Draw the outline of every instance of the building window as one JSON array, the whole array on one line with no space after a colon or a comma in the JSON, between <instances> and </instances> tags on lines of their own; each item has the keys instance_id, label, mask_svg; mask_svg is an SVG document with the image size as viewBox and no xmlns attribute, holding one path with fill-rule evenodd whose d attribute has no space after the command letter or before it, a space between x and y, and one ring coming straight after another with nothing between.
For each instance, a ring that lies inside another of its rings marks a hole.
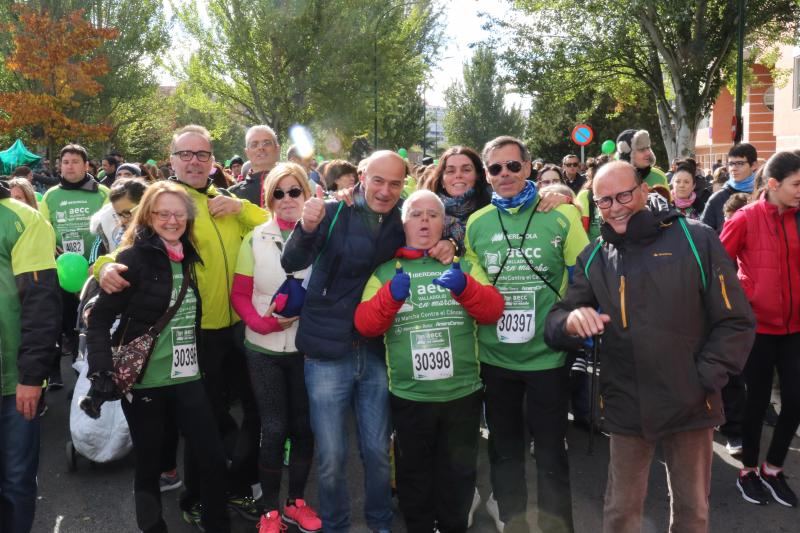
<instances>
[{"instance_id":1,"label":"building window","mask_svg":"<svg viewBox=\"0 0 800 533\"><path fill-rule=\"evenodd\" d=\"M774 85L770 85L766 90L763 96L763 102L764 106L770 110L774 110Z\"/></svg>"},{"instance_id":2,"label":"building window","mask_svg":"<svg viewBox=\"0 0 800 533\"><path fill-rule=\"evenodd\" d=\"M800 56L794 58L793 81L793 109L800 109Z\"/></svg>"}]
</instances>

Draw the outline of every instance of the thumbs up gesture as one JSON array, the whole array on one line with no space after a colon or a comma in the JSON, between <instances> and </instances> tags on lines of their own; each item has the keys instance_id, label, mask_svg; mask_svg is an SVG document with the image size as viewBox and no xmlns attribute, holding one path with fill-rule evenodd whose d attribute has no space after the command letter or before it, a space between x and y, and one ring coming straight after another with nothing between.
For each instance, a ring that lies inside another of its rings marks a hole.
<instances>
[{"instance_id":1,"label":"thumbs up gesture","mask_svg":"<svg viewBox=\"0 0 800 533\"><path fill-rule=\"evenodd\" d=\"M305 201L301 217L301 225L304 232L310 233L316 230L319 225L324 218L325 214L325 210L324 193L321 188L318 188L316 197L310 198Z\"/></svg>"},{"instance_id":2,"label":"thumbs up gesture","mask_svg":"<svg viewBox=\"0 0 800 533\"><path fill-rule=\"evenodd\" d=\"M390 281L390 290L392 297L396 301L404 301L410 294L410 276L404 272L399 260L396 263L396 273Z\"/></svg>"},{"instance_id":3,"label":"thumbs up gesture","mask_svg":"<svg viewBox=\"0 0 800 533\"><path fill-rule=\"evenodd\" d=\"M448 270L447 270L440 276L431 281L432 283L438 285L451 291L457 296L460 296L466 287L467 281L465 276L461 269L459 258L456 257Z\"/></svg>"}]
</instances>

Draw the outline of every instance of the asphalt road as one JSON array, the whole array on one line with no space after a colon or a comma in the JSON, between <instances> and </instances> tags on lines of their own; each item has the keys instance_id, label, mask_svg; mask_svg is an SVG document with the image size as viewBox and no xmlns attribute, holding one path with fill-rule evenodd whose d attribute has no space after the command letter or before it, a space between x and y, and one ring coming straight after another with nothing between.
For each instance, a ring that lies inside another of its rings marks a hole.
<instances>
[{"instance_id":1,"label":"asphalt road","mask_svg":"<svg viewBox=\"0 0 800 533\"><path fill-rule=\"evenodd\" d=\"M69 432L69 403L66 398L74 377L63 358L63 374L67 383L65 389L48 394L49 409L42 421L42 448L39 475L40 489L34 533L136 533L133 500L133 462L131 457L109 464L92 464L84 458L79 458L77 471L68 473L65 446ZM711 496L712 532L799 532L800 510L783 507L773 502L764 508L743 502L734 484L740 463L725 452L723 437L715 435ZM608 441L602 437L596 440L595 453L591 457L586 454L588 433L571 427L568 436L575 525L578 532L600 532L603 496L608 458ZM669 512L666 479L663 464L658 456L652 466L643 532L666 532ZM352 502L353 532L367 532L361 511L363 504L363 478L354 441L351 437L349 490ZM180 520L177 502L178 491L164 493L165 518L172 532L190 532L195 530ZM800 439L795 438L785 466L793 487L800 492ZM478 487L484 502L490 493L486 448L483 440L479 461ZM482 503L476 514L471 532L495 532L494 526ZM535 464L529 457L527 470L530 500L529 523L535 524ZM233 532L252 533L255 525L232 515ZM316 506L315 472L312 472L306 499ZM406 531L398 512L393 526L395 533ZM765 427L763 451L772 429Z\"/></svg>"}]
</instances>

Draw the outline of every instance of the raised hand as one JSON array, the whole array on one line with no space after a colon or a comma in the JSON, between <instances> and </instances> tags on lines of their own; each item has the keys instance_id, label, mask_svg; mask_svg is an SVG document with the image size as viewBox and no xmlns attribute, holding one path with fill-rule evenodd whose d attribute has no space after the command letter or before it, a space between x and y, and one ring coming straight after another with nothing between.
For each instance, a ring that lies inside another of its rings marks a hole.
<instances>
[{"instance_id":1,"label":"raised hand","mask_svg":"<svg viewBox=\"0 0 800 533\"><path fill-rule=\"evenodd\" d=\"M404 272L399 260L396 264L396 274L390 281L390 291L394 300L399 301L404 301L410 294L410 276Z\"/></svg>"},{"instance_id":2,"label":"raised hand","mask_svg":"<svg viewBox=\"0 0 800 533\"><path fill-rule=\"evenodd\" d=\"M448 289L458 296L463 292L466 287L467 282L466 277L462 271L460 265L459 257L456 257L453 262L450 268L447 270L440 276L432 281L432 283Z\"/></svg>"}]
</instances>

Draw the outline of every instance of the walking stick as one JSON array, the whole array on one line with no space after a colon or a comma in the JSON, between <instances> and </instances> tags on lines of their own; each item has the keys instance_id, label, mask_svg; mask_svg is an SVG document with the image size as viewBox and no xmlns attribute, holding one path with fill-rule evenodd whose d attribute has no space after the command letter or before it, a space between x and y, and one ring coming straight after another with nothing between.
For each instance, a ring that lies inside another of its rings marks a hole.
<instances>
[{"instance_id":1,"label":"walking stick","mask_svg":"<svg viewBox=\"0 0 800 533\"><path fill-rule=\"evenodd\" d=\"M590 403L589 438L587 455L593 455L595 427L595 416L597 399L598 379L599 347L601 335L595 335L592 339L592 370L590 386L590 392L591 396Z\"/></svg>"}]
</instances>

